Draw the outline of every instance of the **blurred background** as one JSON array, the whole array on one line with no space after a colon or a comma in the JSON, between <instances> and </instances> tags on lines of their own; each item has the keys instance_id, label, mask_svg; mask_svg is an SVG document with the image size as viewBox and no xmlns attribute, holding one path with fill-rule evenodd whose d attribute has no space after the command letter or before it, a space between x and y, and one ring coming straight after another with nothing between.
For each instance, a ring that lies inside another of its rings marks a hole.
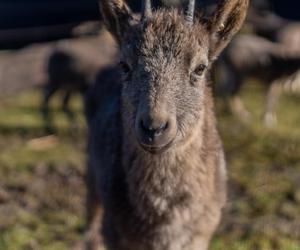
<instances>
[{"instance_id":1,"label":"blurred background","mask_svg":"<svg viewBox=\"0 0 300 250\"><path fill-rule=\"evenodd\" d=\"M117 62L118 54L115 43L103 27L96 0L0 0L0 250L38 249L49 250L80 249L85 224L84 215L84 200L85 190L84 181L86 128L83 113L82 97L93 81L96 74L107 65ZM219 128L223 139L228 162L229 186L229 197L223 220L211 246L211 250L300 250L300 110L300 19L300 2L289 0L252 0L246 23L242 31L221 56L214 68L212 76L214 83ZM198 0L198 8L207 15L212 12L216 1L210 0ZM186 2L179 0L154 1L154 8L163 5L184 7ZM140 11L140 1L134 0L128 3L135 12Z\"/></svg>"}]
</instances>

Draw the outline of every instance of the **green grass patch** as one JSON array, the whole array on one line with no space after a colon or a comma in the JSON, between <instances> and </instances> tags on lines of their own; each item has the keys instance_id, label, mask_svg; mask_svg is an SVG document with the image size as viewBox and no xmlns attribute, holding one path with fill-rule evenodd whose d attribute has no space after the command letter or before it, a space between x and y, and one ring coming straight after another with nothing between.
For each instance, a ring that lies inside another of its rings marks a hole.
<instances>
[{"instance_id":1,"label":"green grass patch","mask_svg":"<svg viewBox=\"0 0 300 250\"><path fill-rule=\"evenodd\" d=\"M0 99L0 249L15 250L24 249L61 250L70 249L82 240L84 224L84 196L85 190L83 181L85 157L85 127L80 96L72 100L71 106L77 117L78 131L73 133L67 118L60 110L60 100L57 96L51 104L53 123L56 129L55 134L45 138L44 124L39 111L41 100L40 91L31 90L20 94ZM246 87L242 93L242 99L252 115L251 121L247 124L223 109L221 102L217 101L219 125L227 156L230 193L227 206L224 211L223 220L211 246L211 250L300 250L300 115L297 108L300 104L300 97L284 94L277 107L278 125L271 129L264 128L261 118L263 113L264 93L262 88L254 84Z\"/></svg>"}]
</instances>

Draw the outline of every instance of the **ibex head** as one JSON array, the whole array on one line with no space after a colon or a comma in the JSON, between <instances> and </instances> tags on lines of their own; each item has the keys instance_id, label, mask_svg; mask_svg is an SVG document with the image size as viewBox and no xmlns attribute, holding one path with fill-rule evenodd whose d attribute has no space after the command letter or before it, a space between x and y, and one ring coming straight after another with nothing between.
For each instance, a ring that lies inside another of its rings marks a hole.
<instances>
[{"instance_id":1,"label":"ibex head","mask_svg":"<svg viewBox=\"0 0 300 250\"><path fill-rule=\"evenodd\" d=\"M133 15L126 3L122 0L101 0L100 5L104 20L108 29L116 39L121 51L121 67L124 75L123 80L122 98L124 118L131 131L135 134L138 142L146 150L153 153L160 153L171 147L175 147L183 142L194 133L197 126L204 118L204 108L206 103L211 101L206 76L213 62L240 28L245 18L249 0L224 0L220 2L214 14L208 20L194 17L195 0L190 0L185 14L175 10L162 9L152 12L150 0L143 0L143 13L139 19Z\"/></svg>"}]
</instances>

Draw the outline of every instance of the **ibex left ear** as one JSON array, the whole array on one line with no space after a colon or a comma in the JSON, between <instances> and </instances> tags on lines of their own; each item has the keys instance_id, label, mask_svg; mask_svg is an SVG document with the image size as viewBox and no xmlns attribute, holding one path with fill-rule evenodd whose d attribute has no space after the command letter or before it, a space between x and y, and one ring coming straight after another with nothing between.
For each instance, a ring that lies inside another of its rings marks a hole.
<instances>
[{"instance_id":1,"label":"ibex left ear","mask_svg":"<svg viewBox=\"0 0 300 250\"><path fill-rule=\"evenodd\" d=\"M211 18L209 25L209 30L211 38L210 47L210 54L209 56L211 60L214 60L222 51L227 45L235 34L239 31L244 21L246 16L249 3L249 0L220 0L220 1L215 12Z\"/></svg>"}]
</instances>

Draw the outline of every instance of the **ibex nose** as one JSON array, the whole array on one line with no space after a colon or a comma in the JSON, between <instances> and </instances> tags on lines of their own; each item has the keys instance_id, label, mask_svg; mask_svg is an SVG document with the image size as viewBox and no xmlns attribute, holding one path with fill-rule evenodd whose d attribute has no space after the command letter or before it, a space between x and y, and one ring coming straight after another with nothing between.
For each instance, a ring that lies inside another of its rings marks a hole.
<instances>
[{"instance_id":1,"label":"ibex nose","mask_svg":"<svg viewBox=\"0 0 300 250\"><path fill-rule=\"evenodd\" d=\"M160 152L165 149L171 144L176 135L177 129L175 116L170 115L165 112L160 112L150 113L146 112L138 117L136 121L136 128L137 136L138 140L142 147L151 152Z\"/></svg>"},{"instance_id":2,"label":"ibex nose","mask_svg":"<svg viewBox=\"0 0 300 250\"><path fill-rule=\"evenodd\" d=\"M159 119L155 120L154 120L149 117L145 117L141 119L140 124L140 128L145 137L147 137L149 141L150 142L151 142L156 138L163 135L163 134L168 128L168 121Z\"/></svg>"}]
</instances>

